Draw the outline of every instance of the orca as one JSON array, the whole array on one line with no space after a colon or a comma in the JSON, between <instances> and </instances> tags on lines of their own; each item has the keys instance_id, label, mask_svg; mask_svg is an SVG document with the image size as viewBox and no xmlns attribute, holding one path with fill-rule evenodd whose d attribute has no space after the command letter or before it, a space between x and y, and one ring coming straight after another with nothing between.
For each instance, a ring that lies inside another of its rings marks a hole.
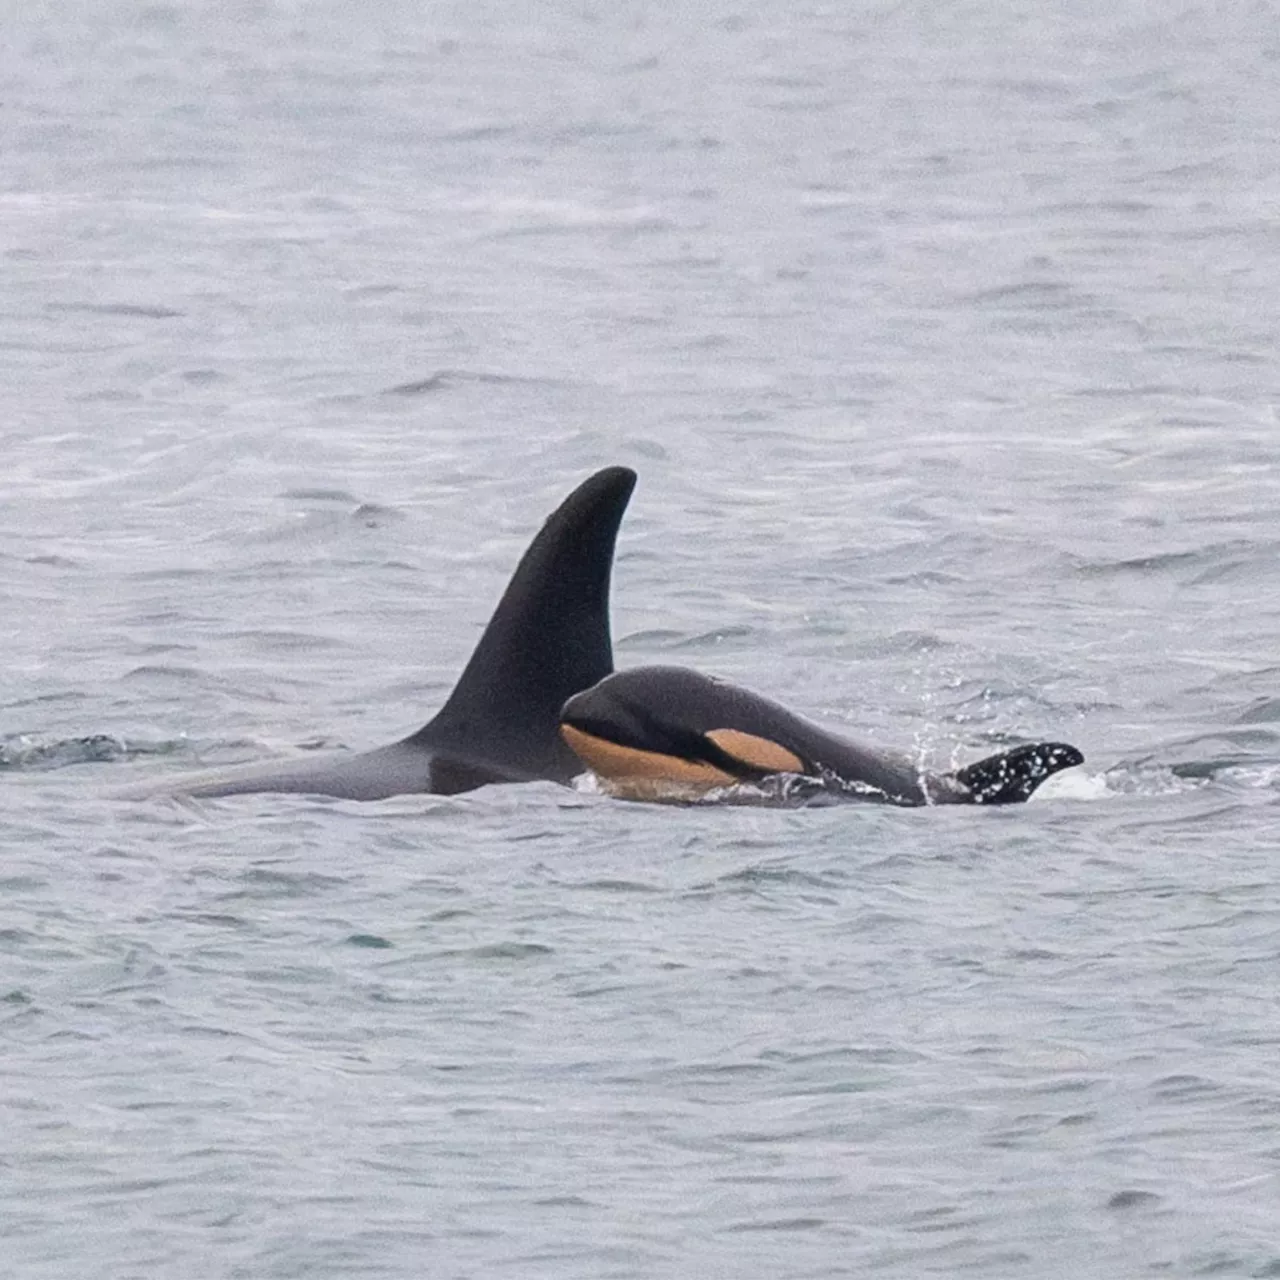
<instances>
[{"instance_id":1,"label":"orca","mask_svg":"<svg viewBox=\"0 0 1280 1280\"><path fill-rule=\"evenodd\" d=\"M768 699L731 683L684 668L652 665L616 673L566 700L560 730L567 743L610 793L624 798L687 801L742 783L760 784L778 800L853 799L905 806L948 804L998 805L1025 801L1050 775L1083 762L1083 755L1073 746L1053 742L1022 745L949 773L923 772L907 754L881 750L834 735Z\"/></svg>"},{"instance_id":2,"label":"orca","mask_svg":"<svg viewBox=\"0 0 1280 1280\"><path fill-rule=\"evenodd\" d=\"M280 792L316 794L356 800L375 800L408 793L456 794L488 784L551 780L567 784L582 768L559 733L560 709L571 695L602 680L613 668L609 613L611 571L618 528L637 480L633 470L611 466L587 478L551 515L528 547L449 698L431 721L401 741L359 754L341 753L255 763L127 789L128 798L164 795L219 797L243 793Z\"/></svg>"}]
</instances>

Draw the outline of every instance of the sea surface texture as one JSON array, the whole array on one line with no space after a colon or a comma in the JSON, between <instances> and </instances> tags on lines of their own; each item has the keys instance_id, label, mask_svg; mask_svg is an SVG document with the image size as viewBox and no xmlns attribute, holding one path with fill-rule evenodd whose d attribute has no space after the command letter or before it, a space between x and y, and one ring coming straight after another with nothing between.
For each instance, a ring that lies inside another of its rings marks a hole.
<instances>
[{"instance_id":1,"label":"sea surface texture","mask_svg":"<svg viewBox=\"0 0 1280 1280\"><path fill-rule=\"evenodd\" d=\"M1112 3L585 3L39 0L6 8L0 76L0 1277L27 1280L187 1277L567 1280L1280 1276L1280 24L1269 6ZM1008 810L645 806L547 783L367 804L267 794L197 802L116 799L121 786L215 764L393 741L425 722L449 691L528 539L574 484L609 463L641 476L618 543L613 612L618 664L679 663L738 680L838 729L946 768L1033 738L1074 742L1088 760Z\"/></svg>"}]
</instances>

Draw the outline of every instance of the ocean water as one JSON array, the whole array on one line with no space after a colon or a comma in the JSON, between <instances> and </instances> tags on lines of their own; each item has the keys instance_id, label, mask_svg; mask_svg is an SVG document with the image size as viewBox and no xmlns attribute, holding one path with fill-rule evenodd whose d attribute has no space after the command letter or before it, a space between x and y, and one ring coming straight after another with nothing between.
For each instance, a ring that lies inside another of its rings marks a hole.
<instances>
[{"instance_id":1,"label":"ocean water","mask_svg":"<svg viewBox=\"0 0 1280 1280\"><path fill-rule=\"evenodd\" d=\"M306 2L132 5L65 0L6 13L0 177L0 989L0 1275L19 1277L807 1277L1280 1276L1280 882L1275 831L1280 808L1280 245L1275 228L1280 29L1264 7L1159 9L1138 3L543 5ZM363 805L297 796L121 803L112 790L142 777L316 747L378 745L421 725L448 692L531 532L581 477L614 462L641 474L619 541L613 612L619 665L672 661L729 676L856 735L947 765L1038 736L1076 742L1088 761L1011 810L781 810L645 806L543 784Z\"/></svg>"}]
</instances>

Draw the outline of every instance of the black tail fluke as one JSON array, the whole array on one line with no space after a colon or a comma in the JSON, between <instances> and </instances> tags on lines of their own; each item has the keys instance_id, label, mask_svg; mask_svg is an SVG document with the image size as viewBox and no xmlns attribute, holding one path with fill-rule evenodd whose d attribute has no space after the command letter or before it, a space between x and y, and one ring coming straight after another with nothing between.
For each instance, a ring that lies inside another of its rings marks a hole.
<instances>
[{"instance_id":1,"label":"black tail fluke","mask_svg":"<svg viewBox=\"0 0 1280 1280\"><path fill-rule=\"evenodd\" d=\"M1025 802L1045 779L1065 769L1082 764L1085 757L1075 747L1060 743L1037 743L1022 746L981 760L958 771L953 777L969 791L969 800L974 804L993 805Z\"/></svg>"},{"instance_id":2,"label":"black tail fluke","mask_svg":"<svg viewBox=\"0 0 1280 1280\"><path fill-rule=\"evenodd\" d=\"M634 471L612 466L590 476L553 512L526 551L450 697L435 718L408 740L466 758L475 756L510 768L512 775L569 781L582 767L558 734L560 710L567 698L605 678L613 669L609 611L611 572L618 528L637 480Z\"/></svg>"}]
</instances>

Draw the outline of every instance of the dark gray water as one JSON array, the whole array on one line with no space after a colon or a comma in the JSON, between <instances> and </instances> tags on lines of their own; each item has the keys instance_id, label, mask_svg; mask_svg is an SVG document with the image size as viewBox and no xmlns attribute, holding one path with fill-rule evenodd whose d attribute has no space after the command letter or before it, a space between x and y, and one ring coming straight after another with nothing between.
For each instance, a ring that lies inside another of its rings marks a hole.
<instances>
[{"instance_id":1,"label":"dark gray water","mask_svg":"<svg viewBox=\"0 0 1280 1280\"><path fill-rule=\"evenodd\" d=\"M544 6L294 3L31 5L5 14L0 165L0 788L0 1274L26 1277L680 1277L1280 1275L1280 872L1279 444L1280 29L1270 11L1116 4ZM1089 760L1018 810L773 810L639 807L545 785L361 805L290 797L122 804L108 793L136 777L321 745L373 746L416 728L441 701L538 521L588 471L621 461L642 475L620 542L614 608L619 663L678 662L727 675L852 732L943 765L1038 735L1077 742Z\"/></svg>"}]
</instances>

